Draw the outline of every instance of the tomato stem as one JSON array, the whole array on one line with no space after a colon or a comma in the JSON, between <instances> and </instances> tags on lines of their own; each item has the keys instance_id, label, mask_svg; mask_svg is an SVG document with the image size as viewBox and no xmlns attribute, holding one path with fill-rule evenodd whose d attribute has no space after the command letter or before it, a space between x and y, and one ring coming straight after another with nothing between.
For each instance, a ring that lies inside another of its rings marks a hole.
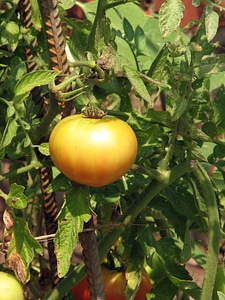
<instances>
[{"instance_id":1,"label":"tomato stem","mask_svg":"<svg viewBox=\"0 0 225 300\"><path fill-rule=\"evenodd\" d=\"M92 99L91 99L88 105L83 108L82 111L83 116L89 118L95 119L99 119L107 115L107 110L105 107L105 111L101 109L98 105L98 101L96 104L97 99L96 101Z\"/></svg>"},{"instance_id":2,"label":"tomato stem","mask_svg":"<svg viewBox=\"0 0 225 300\"><path fill-rule=\"evenodd\" d=\"M219 247L220 237L221 239L220 225L218 209L217 202L214 190L210 179L203 167L199 163L193 168L193 172L200 187L200 190L205 201L208 211L208 256L205 270L205 274L202 291L201 295L200 300L205 300L212 299L213 289L215 281L217 269L218 261Z\"/></svg>"}]
</instances>

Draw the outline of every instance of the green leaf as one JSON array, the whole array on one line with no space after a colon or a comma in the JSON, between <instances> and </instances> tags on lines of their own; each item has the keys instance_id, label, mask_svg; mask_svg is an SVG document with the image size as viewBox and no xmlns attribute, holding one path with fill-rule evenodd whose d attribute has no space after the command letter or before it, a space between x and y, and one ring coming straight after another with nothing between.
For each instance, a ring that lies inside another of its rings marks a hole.
<instances>
[{"instance_id":1,"label":"green leaf","mask_svg":"<svg viewBox=\"0 0 225 300\"><path fill-rule=\"evenodd\" d=\"M216 137L217 133L217 129L215 123L211 122L207 122L203 124L201 129L202 129L203 132L212 138Z\"/></svg>"},{"instance_id":2,"label":"green leaf","mask_svg":"<svg viewBox=\"0 0 225 300\"><path fill-rule=\"evenodd\" d=\"M156 286L151 292L156 296L155 299L171 300L175 298L174 297L176 293L178 288L167 278L165 278L156 285Z\"/></svg>"},{"instance_id":3,"label":"green leaf","mask_svg":"<svg viewBox=\"0 0 225 300\"><path fill-rule=\"evenodd\" d=\"M10 61L11 74L10 75L16 79L14 80L18 80L27 73L27 70L25 62L19 57L14 55Z\"/></svg>"},{"instance_id":4,"label":"green leaf","mask_svg":"<svg viewBox=\"0 0 225 300\"><path fill-rule=\"evenodd\" d=\"M8 42L8 46L7 44L8 49L12 51L13 53L16 49L19 41L19 34L20 34L18 25L14 22L12 21L8 21L5 27L5 31Z\"/></svg>"},{"instance_id":5,"label":"green leaf","mask_svg":"<svg viewBox=\"0 0 225 300\"><path fill-rule=\"evenodd\" d=\"M205 22L206 36L208 41L210 42L215 36L217 32L219 24L219 17L218 13L214 11L214 7L212 3L210 2L206 4L205 17Z\"/></svg>"},{"instance_id":6,"label":"green leaf","mask_svg":"<svg viewBox=\"0 0 225 300\"><path fill-rule=\"evenodd\" d=\"M32 89L37 86L41 86L49 84L56 76L58 73L57 71L49 70L44 70L40 71L37 71L29 73L25 75L19 80L14 89L15 95L13 101L18 102L23 101L23 99L27 97Z\"/></svg>"},{"instance_id":7,"label":"green leaf","mask_svg":"<svg viewBox=\"0 0 225 300\"><path fill-rule=\"evenodd\" d=\"M182 1L180 0L166 0L162 5L159 12L159 24L163 39L167 37L178 27L183 16L183 11L185 7Z\"/></svg>"},{"instance_id":8,"label":"green leaf","mask_svg":"<svg viewBox=\"0 0 225 300\"><path fill-rule=\"evenodd\" d=\"M43 143L39 145L38 148L39 152L44 155L47 156L51 155L50 154L49 149L49 143Z\"/></svg>"},{"instance_id":9,"label":"green leaf","mask_svg":"<svg viewBox=\"0 0 225 300\"><path fill-rule=\"evenodd\" d=\"M186 263L191 257L191 240L190 236L189 225L187 221L186 228L184 235L184 240L183 247L181 253L181 259L180 257L181 263Z\"/></svg>"},{"instance_id":10,"label":"green leaf","mask_svg":"<svg viewBox=\"0 0 225 300\"><path fill-rule=\"evenodd\" d=\"M207 162L207 160L202 152L202 150L195 141L187 139L184 139L184 142L188 149L187 150L188 155L190 159L196 160L204 162Z\"/></svg>"},{"instance_id":11,"label":"green leaf","mask_svg":"<svg viewBox=\"0 0 225 300\"><path fill-rule=\"evenodd\" d=\"M65 192L72 188L71 181L63 174L61 173L56 176L48 187L47 192L50 193L54 191L58 191Z\"/></svg>"},{"instance_id":12,"label":"green leaf","mask_svg":"<svg viewBox=\"0 0 225 300\"><path fill-rule=\"evenodd\" d=\"M168 68L165 66L169 66L168 58L169 52L169 44L167 43L163 45L163 46L156 57L151 66L147 74L147 75L155 80L159 81L163 81L163 82L168 78L169 72Z\"/></svg>"},{"instance_id":13,"label":"green leaf","mask_svg":"<svg viewBox=\"0 0 225 300\"><path fill-rule=\"evenodd\" d=\"M217 291L218 300L225 300L225 294L223 292L219 291Z\"/></svg>"},{"instance_id":14,"label":"green leaf","mask_svg":"<svg viewBox=\"0 0 225 300\"><path fill-rule=\"evenodd\" d=\"M181 117L187 109L189 101L188 96L188 92L189 94L188 88L190 88L188 84L184 83L180 89L179 93L177 94L174 93L174 98L176 98L172 108L171 115L171 120L174 121L175 121L181 118Z\"/></svg>"},{"instance_id":15,"label":"green leaf","mask_svg":"<svg viewBox=\"0 0 225 300\"><path fill-rule=\"evenodd\" d=\"M221 72L223 72L225 69L225 56L224 54L220 54L220 55L209 56L207 55L203 57L200 63L201 64L196 67L198 68L196 73L198 77L199 78L204 76L205 75L215 74Z\"/></svg>"},{"instance_id":16,"label":"green leaf","mask_svg":"<svg viewBox=\"0 0 225 300\"><path fill-rule=\"evenodd\" d=\"M126 17L124 17L123 22L123 27L125 35L128 41L131 42L133 40L134 36L134 31L132 26Z\"/></svg>"},{"instance_id":17,"label":"green leaf","mask_svg":"<svg viewBox=\"0 0 225 300\"><path fill-rule=\"evenodd\" d=\"M7 257L6 264L12 268L18 276L19 279L25 284L30 278L29 270L29 266L34 258L34 254L35 252L42 255L42 249L41 245L37 242L31 234L25 220L18 217L14 219L14 224L12 232L13 232L12 239L9 244L8 252Z\"/></svg>"},{"instance_id":18,"label":"green leaf","mask_svg":"<svg viewBox=\"0 0 225 300\"><path fill-rule=\"evenodd\" d=\"M216 159L223 159L225 156L224 146L222 145L216 145L213 150L213 154Z\"/></svg>"},{"instance_id":19,"label":"green leaf","mask_svg":"<svg viewBox=\"0 0 225 300\"><path fill-rule=\"evenodd\" d=\"M145 100L150 103L150 96L145 85L135 69L124 59L121 58L121 63L123 66L123 68L128 79L136 92Z\"/></svg>"},{"instance_id":20,"label":"green leaf","mask_svg":"<svg viewBox=\"0 0 225 300\"><path fill-rule=\"evenodd\" d=\"M70 9L71 8L76 4L77 0L60 0L59 5L63 7L64 10Z\"/></svg>"},{"instance_id":21,"label":"green leaf","mask_svg":"<svg viewBox=\"0 0 225 300\"><path fill-rule=\"evenodd\" d=\"M225 87L222 85L215 96L212 102L213 110L214 108L214 113L213 120L217 127L219 127L223 129L221 130L225 130L225 107L224 103L225 91Z\"/></svg>"},{"instance_id":22,"label":"green leaf","mask_svg":"<svg viewBox=\"0 0 225 300\"><path fill-rule=\"evenodd\" d=\"M22 209L26 207L27 203L27 198L24 193L24 187L15 183L13 183L12 185L11 183L10 190L8 196L6 200L7 205L14 208L18 209Z\"/></svg>"},{"instance_id":23,"label":"green leaf","mask_svg":"<svg viewBox=\"0 0 225 300\"><path fill-rule=\"evenodd\" d=\"M32 17L32 21L33 25L36 30L40 30L42 26L41 20L39 7L38 2L39 1L34 0L30 0L31 2ZM76 3L76 0L72 0L75 1ZM60 2L61 4L61 1Z\"/></svg>"},{"instance_id":24,"label":"green leaf","mask_svg":"<svg viewBox=\"0 0 225 300\"><path fill-rule=\"evenodd\" d=\"M16 136L17 130L19 126L15 118L11 118L9 119L8 120L6 126L4 130L0 145L0 149L1 149L9 145L14 137Z\"/></svg>"},{"instance_id":25,"label":"green leaf","mask_svg":"<svg viewBox=\"0 0 225 300\"><path fill-rule=\"evenodd\" d=\"M73 58L69 58L71 61L76 60L86 60L86 53L88 36L89 36L92 26L91 22L87 20L81 21L76 20L73 22L69 22L72 27L72 33L69 38L68 44Z\"/></svg>"},{"instance_id":26,"label":"green leaf","mask_svg":"<svg viewBox=\"0 0 225 300\"><path fill-rule=\"evenodd\" d=\"M129 263L126 273L127 284L125 289L124 294L127 300L128 299L133 300L141 282L142 278L143 270L142 270L140 265L137 265L134 261L130 263L130 260Z\"/></svg>"},{"instance_id":27,"label":"green leaf","mask_svg":"<svg viewBox=\"0 0 225 300\"><path fill-rule=\"evenodd\" d=\"M137 51L137 55L140 54L144 53L144 52L146 48L146 38L145 34L143 30L140 26L138 26L135 28L135 32L134 36L135 40L135 44Z\"/></svg>"},{"instance_id":28,"label":"green leaf","mask_svg":"<svg viewBox=\"0 0 225 300\"><path fill-rule=\"evenodd\" d=\"M59 225L58 230L55 237L55 252L57 257L58 265L58 276L61 277L65 276L69 269L70 265L70 261L73 251L78 240L78 233L82 231L83 229L84 222L86 222L90 219L91 213L89 205L88 192L87 190L81 188L70 190L66 195L66 200L60 212L58 222L59 220Z\"/></svg>"},{"instance_id":29,"label":"green leaf","mask_svg":"<svg viewBox=\"0 0 225 300\"><path fill-rule=\"evenodd\" d=\"M15 112L15 107L14 109L13 105L9 105L7 108L7 117L9 118L13 116Z\"/></svg>"},{"instance_id":30,"label":"green leaf","mask_svg":"<svg viewBox=\"0 0 225 300\"><path fill-rule=\"evenodd\" d=\"M115 185L109 185L101 189L95 189L91 199L99 203L112 203L119 202L121 195L120 197L120 192L118 187Z\"/></svg>"},{"instance_id":31,"label":"green leaf","mask_svg":"<svg viewBox=\"0 0 225 300\"><path fill-rule=\"evenodd\" d=\"M183 291L186 294L194 298L195 299L200 299L201 292L201 288L194 282L190 280L180 280L170 276L169 278L175 285L179 287L179 289ZM185 268L184 270L186 271Z\"/></svg>"}]
</instances>

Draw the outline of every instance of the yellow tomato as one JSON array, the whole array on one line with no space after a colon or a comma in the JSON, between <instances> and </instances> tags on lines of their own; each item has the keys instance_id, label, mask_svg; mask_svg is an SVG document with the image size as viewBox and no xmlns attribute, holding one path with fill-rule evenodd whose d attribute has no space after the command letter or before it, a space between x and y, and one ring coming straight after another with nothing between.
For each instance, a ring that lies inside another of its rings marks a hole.
<instances>
[{"instance_id":1,"label":"yellow tomato","mask_svg":"<svg viewBox=\"0 0 225 300\"><path fill-rule=\"evenodd\" d=\"M18 280L12 275L1 271L0 274L0 300L24 300L23 290L22 286Z\"/></svg>"},{"instance_id":2,"label":"yellow tomato","mask_svg":"<svg viewBox=\"0 0 225 300\"><path fill-rule=\"evenodd\" d=\"M56 167L70 179L78 183L95 187L105 186L117 180L129 170L135 161L138 146L136 137L131 127L125 122L116 118L107 116L100 119L87 118L82 115L72 115L61 120L55 127L50 135L49 148L51 157Z\"/></svg>"}]
</instances>

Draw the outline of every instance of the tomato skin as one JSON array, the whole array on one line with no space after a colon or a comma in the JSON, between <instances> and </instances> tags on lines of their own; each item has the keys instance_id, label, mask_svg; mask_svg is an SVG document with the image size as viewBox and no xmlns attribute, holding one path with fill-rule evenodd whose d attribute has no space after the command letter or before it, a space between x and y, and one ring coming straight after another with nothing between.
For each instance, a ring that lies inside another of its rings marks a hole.
<instances>
[{"instance_id":1,"label":"tomato skin","mask_svg":"<svg viewBox=\"0 0 225 300\"><path fill-rule=\"evenodd\" d=\"M144 268L144 270L141 283L140 284L139 288L135 296L134 300L146 300L146 293L147 295L148 291L150 291L152 287L147 271Z\"/></svg>"},{"instance_id":2,"label":"tomato skin","mask_svg":"<svg viewBox=\"0 0 225 300\"><path fill-rule=\"evenodd\" d=\"M105 292L106 300L126 300L124 294L124 290L126 286L126 280L124 274L115 270L109 270L103 267L102 268L102 272L104 288ZM72 289L72 293L76 300L90 300L90 291L89 293L87 278L85 277Z\"/></svg>"},{"instance_id":3,"label":"tomato skin","mask_svg":"<svg viewBox=\"0 0 225 300\"><path fill-rule=\"evenodd\" d=\"M102 266L103 280L104 287L106 298L106 300L116 300L114 299L121 300L126 300L124 295L124 291L126 286L126 280L124 274L115 270L110 270L103 267Z\"/></svg>"},{"instance_id":4,"label":"tomato skin","mask_svg":"<svg viewBox=\"0 0 225 300\"><path fill-rule=\"evenodd\" d=\"M0 299L15 300L24 300L23 290L21 285L19 281L12 275L4 272L0 272L0 289L1 293L0 295Z\"/></svg>"},{"instance_id":5,"label":"tomato skin","mask_svg":"<svg viewBox=\"0 0 225 300\"><path fill-rule=\"evenodd\" d=\"M72 115L61 120L55 127L50 135L49 148L51 157L56 167L70 179L78 183L95 187L103 186L111 183L117 180L129 170L135 161L138 146L136 137L133 131L129 125L123 121L119 119L107 116L100 119L94 119L83 117L83 115Z\"/></svg>"},{"instance_id":6,"label":"tomato skin","mask_svg":"<svg viewBox=\"0 0 225 300\"><path fill-rule=\"evenodd\" d=\"M125 274L121 272L114 270L110 270L102 266L102 271L104 288L105 292L106 300L126 300L124 293L126 286L126 281ZM90 300L90 294L88 288L88 282L85 276L78 284L73 287L72 293L76 300ZM148 274L146 270L144 270L143 276L138 290L134 299L137 300L146 300L146 296L147 292L151 289L151 285L150 280Z\"/></svg>"},{"instance_id":7,"label":"tomato skin","mask_svg":"<svg viewBox=\"0 0 225 300\"><path fill-rule=\"evenodd\" d=\"M90 300L90 293L88 287L88 282L86 277L85 277L80 281L73 287L72 292L73 295L76 300Z\"/></svg>"}]
</instances>

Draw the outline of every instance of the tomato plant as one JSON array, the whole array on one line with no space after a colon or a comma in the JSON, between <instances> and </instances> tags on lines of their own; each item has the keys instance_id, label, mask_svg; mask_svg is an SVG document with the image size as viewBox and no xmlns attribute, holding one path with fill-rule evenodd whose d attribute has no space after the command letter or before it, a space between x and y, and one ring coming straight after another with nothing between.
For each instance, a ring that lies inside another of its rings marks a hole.
<instances>
[{"instance_id":1,"label":"tomato plant","mask_svg":"<svg viewBox=\"0 0 225 300\"><path fill-rule=\"evenodd\" d=\"M133 131L129 125L123 121L119 119L111 117L105 117L98 119L88 118L81 115L74 115L65 118L55 126L51 134L49 142L50 153L55 166L63 173L75 182L95 187L107 185L117 180L127 172L131 167L135 160L137 152L137 140Z\"/></svg>"},{"instance_id":2,"label":"tomato plant","mask_svg":"<svg viewBox=\"0 0 225 300\"><path fill-rule=\"evenodd\" d=\"M21 285L19 281L12 275L1 271L0 274L0 285L1 293L0 297L1 299L16 300L24 300L23 290Z\"/></svg>"},{"instance_id":3,"label":"tomato plant","mask_svg":"<svg viewBox=\"0 0 225 300\"><path fill-rule=\"evenodd\" d=\"M102 272L104 287L105 294L106 296L106 300L114 300L116 299L121 300L125 300L124 292L126 285L126 278L124 273L116 270L112 270L102 267ZM87 279L85 276L78 284L73 287L72 292L76 300L90 300L90 293L88 289L88 284ZM150 291L151 287L151 282L145 269L143 275L143 276L138 290L135 297L135 300L146 300L146 294Z\"/></svg>"},{"instance_id":4,"label":"tomato plant","mask_svg":"<svg viewBox=\"0 0 225 300\"><path fill-rule=\"evenodd\" d=\"M148 16L138 4L147 5L149 1L122 0L68 1L38 0L2 1L0 5L0 158L1 162L0 181L0 230L1 244L0 261L4 261L4 268L8 268L17 275L24 286L27 299L59 300L68 297L75 283L80 281L85 275L85 264L96 280L101 279L101 265L106 256L113 256L116 269L122 262L127 264L125 294L127 298L133 298L140 280L140 271L144 266L151 274L152 289L148 296L158 300L190 297L194 299L207 300L223 293L212 289L217 278L218 255L224 235L225 175L225 122L224 89L225 75L224 35L224 1L205 1L170 0L150 2L155 5L155 13ZM107 117L96 119L82 117L83 107L94 104L98 107L107 107ZM83 19L76 20L73 9L74 4L83 13L75 16ZM193 272L189 265L193 259L200 267ZM202 251L198 244L203 244L208 251ZM197 272L200 268L204 269L204 274ZM196 278L196 273L205 278Z\"/></svg>"}]
</instances>

